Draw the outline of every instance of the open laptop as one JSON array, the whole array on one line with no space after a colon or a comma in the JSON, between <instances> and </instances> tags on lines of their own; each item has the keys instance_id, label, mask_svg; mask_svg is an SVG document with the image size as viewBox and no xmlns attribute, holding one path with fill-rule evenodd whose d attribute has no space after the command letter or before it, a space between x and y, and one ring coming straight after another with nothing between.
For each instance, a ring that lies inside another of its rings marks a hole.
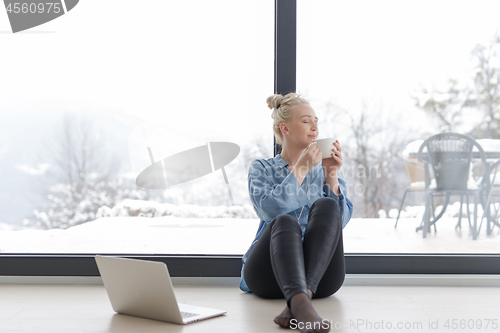
<instances>
[{"instance_id":1,"label":"open laptop","mask_svg":"<svg viewBox=\"0 0 500 333\"><path fill-rule=\"evenodd\" d=\"M96 256L95 259L106 290L110 300L113 310L119 313L180 324L185 324L226 314L226 311L177 303L168 269L165 263L159 262L121 258L105 256Z\"/></svg>"}]
</instances>

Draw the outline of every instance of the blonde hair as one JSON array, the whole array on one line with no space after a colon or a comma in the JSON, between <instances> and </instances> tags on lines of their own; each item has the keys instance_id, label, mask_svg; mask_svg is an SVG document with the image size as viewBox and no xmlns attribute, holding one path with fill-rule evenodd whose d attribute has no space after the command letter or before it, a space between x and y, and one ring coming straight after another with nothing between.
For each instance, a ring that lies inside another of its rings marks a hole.
<instances>
[{"instance_id":1,"label":"blonde hair","mask_svg":"<svg viewBox=\"0 0 500 333\"><path fill-rule=\"evenodd\" d=\"M271 116L273 119L273 131L277 142L282 146L283 139L283 135L280 130L280 124L284 122L289 122L293 116L292 111L292 106L302 104L311 105L308 101L300 96L301 95L296 93L292 92L284 96L280 94L276 94L269 96L266 100L268 107L273 110Z\"/></svg>"}]
</instances>

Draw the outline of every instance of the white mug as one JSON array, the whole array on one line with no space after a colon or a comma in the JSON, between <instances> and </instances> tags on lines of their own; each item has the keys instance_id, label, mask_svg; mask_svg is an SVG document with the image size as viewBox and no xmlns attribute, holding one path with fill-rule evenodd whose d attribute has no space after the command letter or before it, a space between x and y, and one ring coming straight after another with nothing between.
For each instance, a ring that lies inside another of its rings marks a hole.
<instances>
[{"instance_id":1,"label":"white mug","mask_svg":"<svg viewBox=\"0 0 500 333\"><path fill-rule=\"evenodd\" d=\"M322 159L331 158L332 156L333 151L332 150L334 147L333 143L337 140L333 138L323 138L325 139L320 139L315 141L315 142L322 153Z\"/></svg>"}]
</instances>

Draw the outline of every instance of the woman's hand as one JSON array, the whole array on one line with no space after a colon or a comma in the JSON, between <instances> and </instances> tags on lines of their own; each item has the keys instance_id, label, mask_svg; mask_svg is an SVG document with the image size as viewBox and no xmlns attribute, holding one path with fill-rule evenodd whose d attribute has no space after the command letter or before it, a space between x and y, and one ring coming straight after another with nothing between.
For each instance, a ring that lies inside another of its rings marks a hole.
<instances>
[{"instance_id":1,"label":"woman's hand","mask_svg":"<svg viewBox=\"0 0 500 333\"><path fill-rule=\"evenodd\" d=\"M322 160L322 164L324 173L325 180L328 180L330 178L337 178L337 173L343 164L342 153L341 155L342 150L337 139L333 144L331 158L327 158Z\"/></svg>"},{"instance_id":2,"label":"woman's hand","mask_svg":"<svg viewBox=\"0 0 500 333\"><path fill-rule=\"evenodd\" d=\"M315 143L312 143L302 152L298 159L298 160L294 166L290 168L290 172L294 174L298 181L300 185L301 185L309 170L310 170L321 162L322 157L322 153L319 149Z\"/></svg>"},{"instance_id":3,"label":"woman's hand","mask_svg":"<svg viewBox=\"0 0 500 333\"><path fill-rule=\"evenodd\" d=\"M299 157L295 166L294 165L294 169L298 170L305 175L310 170L316 166L321 162L322 158L322 153L315 143L313 142L305 149Z\"/></svg>"}]
</instances>

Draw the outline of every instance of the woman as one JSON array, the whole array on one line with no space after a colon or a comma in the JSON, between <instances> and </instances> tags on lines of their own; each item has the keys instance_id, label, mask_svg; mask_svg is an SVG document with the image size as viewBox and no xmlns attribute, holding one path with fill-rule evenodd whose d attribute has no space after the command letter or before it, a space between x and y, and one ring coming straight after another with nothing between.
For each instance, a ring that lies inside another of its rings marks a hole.
<instances>
[{"instance_id":1,"label":"woman","mask_svg":"<svg viewBox=\"0 0 500 333\"><path fill-rule=\"evenodd\" d=\"M283 327L299 328L301 332L328 332L330 328L329 322L320 318L312 306L311 298L329 297L342 286L345 275L342 230L351 218L353 205L346 197L346 183L337 173L342 165L342 152L338 139L332 146L331 158L322 159L322 153L314 143L319 133L316 115L309 102L294 92L284 96L276 94L267 98L267 104L273 111L273 129L276 139L282 146L282 153L270 159L258 159L251 162L248 178L249 192L254 209L261 220L255 239L243 259L240 288L264 298L286 298L287 306L282 313L275 318L275 323Z\"/></svg>"}]
</instances>

